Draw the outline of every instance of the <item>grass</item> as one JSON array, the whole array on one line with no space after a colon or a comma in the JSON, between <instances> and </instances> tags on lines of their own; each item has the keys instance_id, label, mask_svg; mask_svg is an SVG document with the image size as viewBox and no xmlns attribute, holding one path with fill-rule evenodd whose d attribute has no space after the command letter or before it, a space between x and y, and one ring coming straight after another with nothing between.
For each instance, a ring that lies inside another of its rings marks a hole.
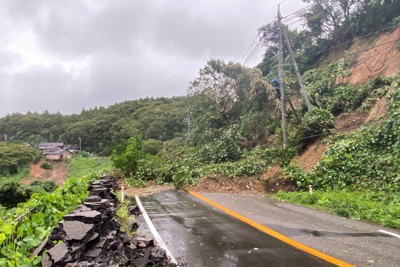
<instances>
[{"instance_id":1,"label":"grass","mask_svg":"<svg viewBox=\"0 0 400 267\"><path fill-rule=\"evenodd\" d=\"M130 203L129 200L125 200L125 202L119 204L118 208L116 212L116 216L118 217L118 220L121 225L120 230L125 233L132 236L136 234L136 231L132 230L132 225L134 221L134 220L133 216L130 215L128 210L129 208Z\"/></svg>"},{"instance_id":2,"label":"grass","mask_svg":"<svg viewBox=\"0 0 400 267\"><path fill-rule=\"evenodd\" d=\"M380 192L348 192L342 191L334 192L314 192L312 195L307 192L278 192L274 197L285 201L323 209L337 214L346 217L353 219L362 220L378 224L384 226L400 229L400 196L398 193Z\"/></svg>"},{"instance_id":3,"label":"grass","mask_svg":"<svg viewBox=\"0 0 400 267\"><path fill-rule=\"evenodd\" d=\"M100 157L75 157L73 158L68 160L68 177L80 177L91 174L98 171L112 167L111 166L111 162L108 158Z\"/></svg>"}]
</instances>

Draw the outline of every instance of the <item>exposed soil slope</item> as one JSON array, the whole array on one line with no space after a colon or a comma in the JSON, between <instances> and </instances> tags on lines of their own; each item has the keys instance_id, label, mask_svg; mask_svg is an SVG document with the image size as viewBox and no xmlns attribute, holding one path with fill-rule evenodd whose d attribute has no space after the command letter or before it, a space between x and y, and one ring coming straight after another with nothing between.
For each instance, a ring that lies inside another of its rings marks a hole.
<instances>
[{"instance_id":1,"label":"exposed soil slope","mask_svg":"<svg viewBox=\"0 0 400 267\"><path fill-rule=\"evenodd\" d=\"M349 80L350 84L357 85L362 84L377 76L393 76L399 72L400 68L400 52L398 48L400 37L400 28L388 33L383 34L372 43L369 43L365 41L359 42L355 41L349 50L347 54L353 55L347 58L354 63Z\"/></svg>"},{"instance_id":2,"label":"exposed soil slope","mask_svg":"<svg viewBox=\"0 0 400 267\"><path fill-rule=\"evenodd\" d=\"M62 162L57 162L53 163L53 168L50 170L46 170L40 167L41 161L37 164L31 164L30 167L30 175L22 180L23 185L24 184L29 184L37 180L51 180L55 182L57 186L61 185L65 180L67 178L68 170L68 164L65 162L60 161Z\"/></svg>"},{"instance_id":3,"label":"exposed soil slope","mask_svg":"<svg viewBox=\"0 0 400 267\"><path fill-rule=\"evenodd\" d=\"M321 159L324 153L327 148L327 144L323 144L321 140L318 140L308 147L306 151L301 155L300 156L293 159L292 162L295 163L301 167L303 171L308 171L312 169Z\"/></svg>"}]
</instances>

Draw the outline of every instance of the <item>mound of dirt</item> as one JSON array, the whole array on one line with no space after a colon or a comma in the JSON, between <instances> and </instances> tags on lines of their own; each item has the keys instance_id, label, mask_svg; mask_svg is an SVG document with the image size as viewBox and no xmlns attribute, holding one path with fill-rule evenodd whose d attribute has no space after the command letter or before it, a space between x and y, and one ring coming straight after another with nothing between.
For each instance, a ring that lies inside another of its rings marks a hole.
<instances>
[{"instance_id":1,"label":"mound of dirt","mask_svg":"<svg viewBox=\"0 0 400 267\"><path fill-rule=\"evenodd\" d=\"M260 195L265 193L265 186L262 180L255 177L237 177L233 178L222 176L205 177L200 179L196 185L187 188L187 190L201 192L229 193L252 194Z\"/></svg>"},{"instance_id":2,"label":"mound of dirt","mask_svg":"<svg viewBox=\"0 0 400 267\"><path fill-rule=\"evenodd\" d=\"M126 195L126 196L130 197L139 196L144 196L154 194L158 192L174 189L174 186L170 185L160 185L156 183L153 181L146 181L144 187L133 187L125 186L126 188L124 191ZM123 181L119 181L118 183L118 187L120 190Z\"/></svg>"}]
</instances>

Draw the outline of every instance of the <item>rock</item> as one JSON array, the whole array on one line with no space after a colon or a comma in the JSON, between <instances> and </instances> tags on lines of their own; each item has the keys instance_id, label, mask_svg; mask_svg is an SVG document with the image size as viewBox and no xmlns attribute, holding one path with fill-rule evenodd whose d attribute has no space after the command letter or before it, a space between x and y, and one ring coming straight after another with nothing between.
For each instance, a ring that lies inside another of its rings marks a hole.
<instances>
[{"instance_id":1,"label":"rock","mask_svg":"<svg viewBox=\"0 0 400 267\"><path fill-rule=\"evenodd\" d=\"M110 242L107 247L107 250L117 250L118 248L119 242L115 240L114 240Z\"/></svg>"},{"instance_id":2,"label":"rock","mask_svg":"<svg viewBox=\"0 0 400 267\"><path fill-rule=\"evenodd\" d=\"M137 247L140 248L146 248L150 246L154 246L154 240L149 238L141 237L137 237L136 236L135 241L137 241Z\"/></svg>"},{"instance_id":3,"label":"rock","mask_svg":"<svg viewBox=\"0 0 400 267\"><path fill-rule=\"evenodd\" d=\"M98 233L94 232L94 233L87 242L87 246L92 246L92 245L97 243L99 239L99 235L100 236Z\"/></svg>"},{"instance_id":4,"label":"rock","mask_svg":"<svg viewBox=\"0 0 400 267\"><path fill-rule=\"evenodd\" d=\"M68 250L68 248L65 243L59 243L48 251L50 257L54 265L59 265L57 264L65 263L65 264L70 262L74 260L73 259Z\"/></svg>"},{"instance_id":5,"label":"rock","mask_svg":"<svg viewBox=\"0 0 400 267\"><path fill-rule=\"evenodd\" d=\"M85 200L85 202L100 202L102 200L101 197L100 197L96 195L90 195L92 196L88 196Z\"/></svg>"},{"instance_id":6,"label":"rock","mask_svg":"<svg viewBox=\"0 0 400 267\"><path fill-rule=\"evenodd\" d=\"M102 218L102 214L100 212L93 210L89 210L91 211L85 211L73 213L66 215L63 217L65 221L78 221L83 222L89 224L96 224L100 222Z\"/></svg>"},{"instance_id":7,"label":"rock","mask_svg":"<svg viewBox=\"0 0 400 267\"><path fill-rule=\"evenodd\" d=\"M51 267L53 263L50 259L50 255L49 257L48 253L44 254L43 253L41 260L42 267Z\"/></svg>"},{"instance_id":8,"label":"rock","mask_svg":"<svg viewBox=\"0 0 400 267\"><path fill-rule=\"evenodd\" d=\"M85 243L77 244L79 243L74 243L74 244L70 246L70 252L74 260L78 260L81 256L83 253L85 249Z\"/></svg>"},{"instance_id":9,"label":"rock","mask_svg":"<svg viewBox=\"0 0 400 267\"><path fill-rule=\"evenodd\" d=\"M65 234L65 239L68 241L78 241L85 242L90 238L92 234L94 229L94 225L92 224L87 224L82 222L76 221L64 221L62 224L62 228Z\"/></svg>"},{"instance_id":10,"label":"rock","mask_svg":"<svg viewBox=\"0 0 400 267\"><path fill-rule=\"evenodd\" d=\"M139 206L135 204L136 205L131 206L128 208L128 212L132 215L136 215L137 216L141 214L141 212Z\"/></svg>"},{"instance_id":11,"label":"rock","mask_svg":"<svg viewBox=\"0 0 400 267\"><path fill-rule=\"evenodd\" d=\"M94 248L90 250L85 253L84 258L85 259L90 261L91 260L94 258L95 258L99 257L102 252L102 249L100 248Z\"/></svg>"},{"instance_id":12,"label":"rock","mask_svg":"<svg viewBox=\"0 0 400 267\"><path fill-rule=\"evenodd\" d=\"M124 234L126 233L122 234L121 239L122 243L125 245L131 244L132 240L132 238L126 234Z\"/></svg>"},{"instance_id":13,"label":"rock","mask_svg":"<svg viewBox=\"0 0 400 267\"><path fill-rule=\"evenodd\" d=\"M97 267L99 266L94 264L96 263L92 263L85 261L81 262L79 262L71 263L67 264L66 267Z\"/></svg>"},{"instance_id":14,"label":"rock","mask_svg":"<svg viewBox=\"0 0 400 267\"><path fill-rule=\"evenodd\" d=\"M131 228L132 231L136 231L139 227L139 223L135 221L136 222L132 223Z\"/></svg>"},{"instance_id":15,"label":"rock","mask_svg":"<svg viewBox=\"0 0 400 267\"><path fill-rule=\"evenodd\" d=\"M81 204L82 205L79 205L77 210L75 211L77 212L89 211L93 210L91 209L90 208L86 206Z\"/></svg>"},{"instance_id":16,"label":"rock","mask_svg":"<svg viewBox=\"0 0 400 267\"><path fill-rule=\"evenodd\" d=\"M90 193L82 205L79 205L77 209L69 214L64 216L63 220L59 222L59 226L54 229L45 244L39 255L41 255L45 249L49 249L47 254L42 255L42 266L47 267L53 266L84 267L141 266L167 266L166 255L164 251L154 247L154 240L149 238L139 237L134 238L120 231L120 223L114 218L116 209L117 201L116 194L110 190L116 188L116 182L113 176L105 176L98 180L91 182L89 186ZM129 213L133 215L140 215L140 208L136 205L129 206ZM129 227L133 230L136 230L140 224L135 222ZM54 246L55 241L65 241Z\"/></svg>"},{"instance_id":17,"label":"rock","mask_svg":"<svg viewBox=\"0 0 400 267\"><path fill-rule=\"evenodd\" d=\"M129 243L131 244L127 245L128 248L132 250L136 249L138 247L133 243Z\"/></svg>"},{"instance_id":18,"label":"rock","mask_svg":"<svg viewBox=\"0 0 400 267\"><path fill-rule=\"evenodd\" d=\"M34 251L31 255L31 257L33 257L43 253L43 251L44 251L47 244L47 240L44 240Z\"/></svg>"},{"instance_id":19,"label":"rock","mask_svg":"<svg viewBox=\"0 0 400 267\"><path fill-rule=\"evenodd\" d=\"M84 202L84 206L85 205L94 210L105 209L110 206L109 203L110 202L106 199L101 199L100 201L96 202Z\"/></svg>"},{"instance_id":20,"label":"rock","mask_svg":"<svg viewBox=\"0 0 400 267\"><path fill-rule=\"evenodd\" d=\"M90 196L93 196L106 197L106 195L109 191L109 188L103 187L96 187L98 188L94 188L90 190Z\"/></svg>"},{"instance_id":21,"label":"rock","mask_svg":"<svg viewBox=\"0 0 400 267\"><path fill-rule=\"evenodd\" d=\"M149 260L152 264L157 263L163 262L166 257L166 252L164 250L160 249L155 249L150 253Z\"/></svg>"}]
</instances>

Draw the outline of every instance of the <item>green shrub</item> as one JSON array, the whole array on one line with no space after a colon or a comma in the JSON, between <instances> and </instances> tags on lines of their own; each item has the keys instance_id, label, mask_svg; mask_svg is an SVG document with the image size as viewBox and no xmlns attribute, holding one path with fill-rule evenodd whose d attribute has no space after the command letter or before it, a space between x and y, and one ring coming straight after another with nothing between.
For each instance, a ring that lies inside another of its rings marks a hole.
<instances>
[{"instance_id":1,"label":"green shrub","mask_svg":"<svg viewBox=\"0 0 400 267\"><path fill-rule=\"evenodd\" d=\"M314 185L313 181L310 179L309 175L302 170L299 166L293 164L289 164L283 169L283 173L290 178L296 182L297 186L301 189L308 189L309 185Z\"/></svg>"},{"instance_id":2,"label":"green shrub","mask_svg":"<svg viewBox=\"0 0 400 267\"><path fill-rule=\"evenodd\" d=\"M316 108L312 108L305 114L302 120L301 127L302 144L306 145L311 143L315 140L321 137L321 135L325 135L331 133L335 128L335 121L333 115L329 111L322 109Z\"/></svg>"},{"instance_id":3,"label":"green shrub","mask_svg":"<svg viewBox=\"0 0 400 267\"><path fill-rule=\"evenodd\" d=\"M297 150L294 146L289 146L285 148L275 148L267 147L264 151L266 160L270 163L280 165L281 167L286 166L290 163L291 159L296 155Z\"/></svg>"},{"instance_id":4,"label":"green shrub","mask_svg":"<svg viewBox=\"0 0 400 267\"><path fill-rule=\"evenodd\" d=\"M33 182L29 185L32 187L34 192L38 192L42 190L47 191L45 192L50 192L54 191L57 187L54 181L49 180L43 181L42 181L37 180Z\"/></svg>"},{"instance_id":5,"label":"green shrub","mask_svg":"<svg viewBox=\"0 0 400 267\"><path fill-rule=\"evenodd\" d=\"M163 148L163 144L162 141L154 139L148 139L143 141L143 148L144 152L148 154L155 155L159 153Z\"/></svg>"},{"instance_id":6,"label":"green shrub","mask_svg":"<svg viewBox=\"0 0 400 267\"><path fill-rule=\"evenodd\" d=\"M53 168L52 164L48 162L44 162L39 166L44 169L49 170Z\"/></svg>"},{"instance_id":7,"label":"green shrub","mask_svg":"<svg viewBox=\"0 0 400 267\"><path fill-rule=\"evenodd\" d=\"M126 177L133 177L138 169L139 165L139 161L143 159L145 155L143 148L143 144L141 136L134 136L129 139L127 143L122 152L118 152L117 150L113 150L113 153L111 157L112 162L114 167L120 169Z\"/></svg>"},{"instance_id":8,"label":"green shrub","mask_svg":"<svg viewBox=\"0 0 400 267\"><path fill-rule=\"evenodd\" d=\"M320 108L325 109L331 112L335 115L345 112L353 111L360 107L364 110L369 110L377 100L386 94L389 88L392 78L388 78L378 77L365 84L358 86L353 86L347 83L347 79L350 73L349 68L349 62L343 61L338 61L340 62L334 63L323 69L312 70L305 73L304 78L307 85L307 89L310 95L313 104Z\"/></svg>"},{"instance_id":9,"label":"green shrub","mask_svg":"<svg viewBox=\"0 0 400 267\"><path fill-rule=\"evenodd\" d=\"M0 142L0 176L6 176L18 173L21 168L26 165L32 160L34 159L34 153L32 149L28 147L24 144L16 143L10 143Z\"/></svg>"},{"instance_id":10,"label":"green shrub","mask_svg":"<svg viewBox=\"0 0 400 267\"><path fill-rule=\"evenodd\" d=\"M169 171L172 176L172 181L175 187L179 189L183 188L186 186L195 184L196 180L200 177L200 173L198 169L198 164L195 160L189 159L184 159L172 165Z\"/></svg>"},{"instance_id":11,"label":"green shrub","mask_svg":"<svg viewBox=\"0 0 400 267\"><path fill-rule=\"evenodd\" d=\"M8 208L15 207L19 203L27 201L31 196L34 193L42 191L51 192L55 190L57 185L52 181L35 181L30 185L24 185L18 182L14 181L10 181L3 184L0 189L0 204Z\"/></svg>"},{"instance_id":12,"label":"green shrub","mask_svg":"<svg viewBox=\"0 0 400 267\"><path fill-rule=\"evenodd\" d=\"M156 178L160 176L160 170L162 166L165 162L161 157L152 155L146 155L145 157L138 162L138 168L135 174L135 178L141 180L153 180L158 179Z\"/></svg>"},{"instance_id":13,"label":"green shrub","mask_svg":"<svg viewBox=\"0 0 400 267\"><path fill-rule=\"evenodd\" d=\"M211 145L205 145L203 149L201 150L200 155L203 161L206 162L217 163L230 161L234 161L240 159L242 152L238 143L233 137L228 134L226 134L220 139L215 140Z\"/></svg>"},{"instance_id":14,"label":"green shrub","mask_svg":"<svg viewBox=\"0 0 400 267\"><path fill-rule=\"evenodd\" d=\"M2 185L0 189L0 205L2 205L8 208L14 207L19 203L27 201L33 192L32 188L28 186L19 183L15 181L10 181L12 182L7 182Z\"/></svg>"}]
</instances>

